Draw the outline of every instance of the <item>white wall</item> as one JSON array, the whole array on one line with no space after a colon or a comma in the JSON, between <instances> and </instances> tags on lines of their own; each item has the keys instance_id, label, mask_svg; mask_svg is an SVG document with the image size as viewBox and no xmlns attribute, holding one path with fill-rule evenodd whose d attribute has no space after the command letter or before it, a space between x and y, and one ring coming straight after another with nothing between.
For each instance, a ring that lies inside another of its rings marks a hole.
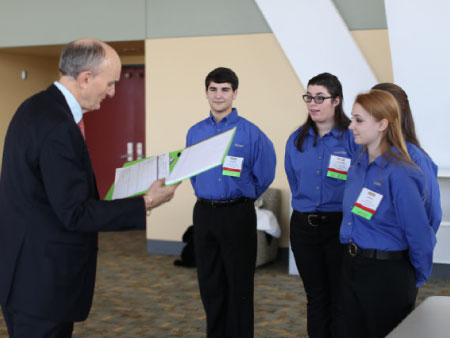
<instances>
[{"instance_id":1,"label":"white wall","mask_svg":"<svg viewBox=\"0 0 450 338\"><path fill-rule=\"evenodd\" d=\"M450 2L446 0L435 0L431 2L420 0L386 0L385 2L395 82L403 88L408 94L416 125L417 133L422 145L442 169L450 169L450 156L448 150L450 143L450 135L448 131L450 124L450 111L448 103L448 96L450 73L450 44L449 40L450 26Z\"/></svg>"},{"instance_id":2,"label":"white wall","mask_svg":"<svg viewBox=\"0 0 450 338\"><path fill-rule=\"evenodd\" d=\"M392 58L394 77L394 81L407 92L414 117L417 134L422 146L439 166L439 179L443 212L443 222L437 236L438 241L435 253L435 262L450 263L450 155L448 149L450 145L450 111L448 103L448 96L450 73L450 45L449 41L450 23L449 17L450 7L448 0L435 0L431 2L427 2L420 0L386 0L385 4Z\"/></svg>"}]
</instances>

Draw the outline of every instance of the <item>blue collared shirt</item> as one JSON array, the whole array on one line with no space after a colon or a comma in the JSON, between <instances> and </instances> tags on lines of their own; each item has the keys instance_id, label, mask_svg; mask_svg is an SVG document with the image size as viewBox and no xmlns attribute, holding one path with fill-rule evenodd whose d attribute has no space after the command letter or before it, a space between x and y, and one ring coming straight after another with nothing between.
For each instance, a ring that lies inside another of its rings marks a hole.
<instances>
[{"instance_id":1,"label":"blue collared shirt","mask_svg":"<svg viewBox=\"0 0 450 338\"><path fill-rule=\"evenodd\" d=\"M296 146L297 140L302 128L302 126L289 137L286 145L285 162L285 169L292 194L292 209L302 212L312 212L316 211L325 212L340 212L342 209L342 202L345 180L338 179L327 176L328 167L330 162L331 155L334 155L351 159L354 152L357 147L354 143L352 131L346 130L340 130L335 128L321 137L317 136L317 144L313 147L314 139L314 132L311 128L307 137L305 137L303 145L303 152L299 151Z\"/></svg>"},{"instance_id":2,"label":"blue collared shirt","mask_svg":"<svg viewBox=\"0 0 450 338\"><path fill-rule=\"evenodd\" d=\"M407 143L407 150L412 160L420 167L424 174L425 178L425 206L430 224L436 234L438 230L442 219L442 212L440 200L440 194L439 185L437 177L437 166L427 154L419 148L411 143Z\"/></svg>"},{"instance_id":3,"label":"blue collared shirt","mask_svg":"<svg viewBox=\"0 0 450 338\"><path fill-rule=\"evenodd\" d=\"M55 80L54 84L61 92L65 98L68 105L73 115L75 122L78 124L81 120L83 116L82 109L80 105L71 92L64 86L60 83L56 81Z\"/></svg>"},{"instance_id":4,"label":"blue collared shirt","mask_svg":"<svg viewBox=\"0 0 450 338\"><path fill-rule=\"evenodd\" d=\"M244 118L239 116L237 111L234 107L232 112L218 123L216 121L211 113L209 117L193 126L189 130L187 134L187 146L195 144L203 140L221 133L237 126L236 133L229 150L228 155L243 158L243 165L240 177L226 176L222 174L222 166L217 167L191 178L191 182L197 197L214 200L221 200L232 199L240 197L247 197L253 199L257 199L269 186L272 182L275 175L276 159L275 151L272 143L266 135L255 125Z\"/></svg>"},{"instance_id":5,"label":"blue collared shirt","mask_svg":"<svg viewBox=\"0 0 450 338\"><path fill-rule=\"evenodd\" d=\"M416 271L416 286L418 287L425 283L431 273L434 246L436 242L435 234L429 223L423 200L425 181L424 176L420 169L408 163L396 160L388 161L381 155L369 164L367 151L361 155L357 155L349 171L344 194L343 205L343 220L341 224L340 235L340 243L354 243L364 249L374 249L386 251L392 251L409 250L410 260ZM369 189L382 195L381 202L370 220L351 212L363 188Z\"/></svg>"}]
</instances>

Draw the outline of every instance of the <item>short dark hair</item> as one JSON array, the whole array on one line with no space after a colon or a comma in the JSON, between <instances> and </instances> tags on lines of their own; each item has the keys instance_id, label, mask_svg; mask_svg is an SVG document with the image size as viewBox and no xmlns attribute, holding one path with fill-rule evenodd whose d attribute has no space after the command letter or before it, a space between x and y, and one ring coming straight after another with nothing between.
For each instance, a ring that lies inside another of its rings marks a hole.
<instances>
[{"instance_id":1,"label":"short dark hair","mask_svg":"<svg viewBox=\"0 0 450 338\"><path fill-rule=\"evenodd\" d=\"M218 67L212 71L206 76L205 81L205 86L206 90L207 90L211 82L220 83L230 83L233 91L237 90L238 88L239 81L237 76L231 69L224 67Z\"/></svg>"},{"instance_id":2,"label":"short dark hair","mask_svg":"<svg viewBox=\"0 0 450 338\"><path fill-rule=\"evenodd\" d=\"M95 41L87 42L81 42L73 41L66 45L62 51L59 62L59 70L62 75L75 78L82 72L88 70L92 71L97 76L99 66L105 57L105 49L101 44Z\"/></svg>"},{"instance_id":3,"label":"short dark hair","mask_svg":"<svg viewBox=\"0 0 450 338\"><path fill-rule=\"evenodd\" d=\"M342 130L346 130L350 124L350 120L345 114L343 108L343 93L342 86L339 80L335 75L326 72L317 75L309 80L307 87L311 85L317 85L325 87L328 91L333 100L339 97L340 101L339 103L335 108L334 119L335 125L338 129ZM312 128L315 134L314 143L313 145L316 146L317 142L318 131L316 126L309 113L306 122L302 126L303 128L300 133L296 139L296 146L299 151L302 152L302 146L305 139L309 132L310 128Z\"/></svg>"}]
</instances>

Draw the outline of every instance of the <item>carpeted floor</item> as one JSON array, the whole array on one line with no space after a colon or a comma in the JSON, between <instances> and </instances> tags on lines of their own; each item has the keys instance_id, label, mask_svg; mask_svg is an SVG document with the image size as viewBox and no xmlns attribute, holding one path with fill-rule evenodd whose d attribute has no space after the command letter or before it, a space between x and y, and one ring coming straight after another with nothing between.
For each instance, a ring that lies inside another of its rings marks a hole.
<instances>
[{"instance_id":1,"label":"carpeted floor","mask_svg":"<svg viewBox=\"0 0 450 338\"><path fill-rule=\"evenodd\" d=\"M104 233L100 235L98 275L93 307L87 321L75 324L74 338L129 337L205 337L205 316L199 295L195 269L177 267L173 266L174 256L152 255L146 253L145 231L122 233ZM257 269L255 280L255 337L261 338L278 337L306 337L306 299L299 277L287 275L287 262L278 261ZM437 295L450 296L450 281L431 280L419 290L418 305L427 297ZM1 317L0 322L0 337L7 337L6 328Z\"/></svg>"}]
</instances>

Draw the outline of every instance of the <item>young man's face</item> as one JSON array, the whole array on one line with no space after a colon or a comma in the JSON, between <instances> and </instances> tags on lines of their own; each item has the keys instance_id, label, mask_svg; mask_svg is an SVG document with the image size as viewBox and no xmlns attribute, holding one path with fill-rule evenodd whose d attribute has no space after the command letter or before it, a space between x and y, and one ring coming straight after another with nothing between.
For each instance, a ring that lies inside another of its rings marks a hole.
<instances>
[{"instance_id":1,"label":"young man's face","mask_svg":"<svg viewBox=\"0 0 450 338\"><path fill-rule=\"evenodd\" d=\"M210 83L206 92L206 97L210 105L211 111L214 115L225 115L229 114L232 110L233 101L237 95L237 90L233 91L230 83L220 83L210 82Z\"/></svg>"}]
</instances>

